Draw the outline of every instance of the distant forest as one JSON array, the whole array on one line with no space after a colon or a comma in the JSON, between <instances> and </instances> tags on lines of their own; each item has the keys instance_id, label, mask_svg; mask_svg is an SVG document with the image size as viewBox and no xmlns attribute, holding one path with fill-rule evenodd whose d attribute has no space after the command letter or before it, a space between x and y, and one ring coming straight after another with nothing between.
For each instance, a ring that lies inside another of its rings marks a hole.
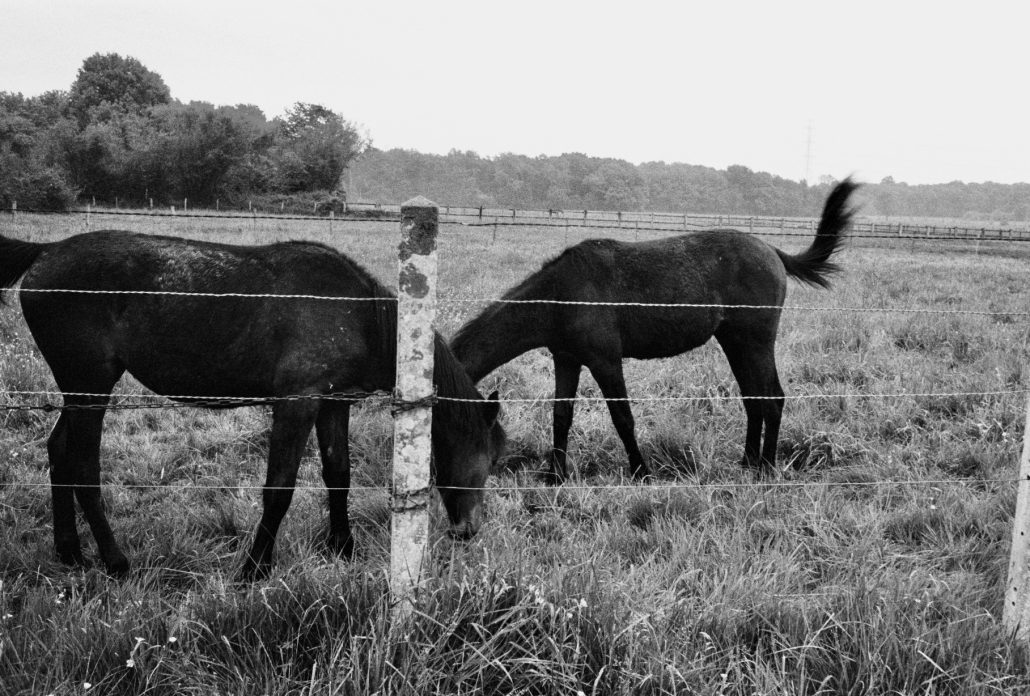
<instances>
[{"instance_id":1,"label":"distant forest","mask_svg":"<svg viewBox=\"0 0 1030 696\"><path fill-rule=\"evenodd\" d=\"M723 170L690 164L651 162L635 165L623 160L592 157L574 152L555 157L503 154L489 159L473 153L453 151L447 155L434 155L399 149L383 151L370 148L355 161L350 175L352 199L398 202L420 193L441 204L542 209L578 209L790 216L817 216L833 181L827 177L814 186L734 164ZM1030 220L1030 184L954 183L914 186L888 179L861 187L856 197L864 215L964 218L1002 222Z\"/></svg>"},{"instance_id":2,"label":"distant forest","mask_svg":"<svg viewBox=\"0 0 1030 696\"><path fill-rule=\"evenodd\" d=\"M85 201L132 206L190 201L191 206L280 207L308 211L340 208L344 200L398 203L420 193L441 204L540 209L577 209L802 216L816 216L833 180L825 177L818 183L797 182L735 164L723 170L691 164L654 162L640 164L577 153L532 157L508 153L489 158L458 150L441 156L400 149L380 150L357 127L323 105L300 102L271 120L254 105L223 106L174 100L160 75L130 57L98 53L85 60L70 88L31 97L0 91L0 208L8 209L15 200L21 209L63 209ZM887 178L860 188L859 197L865 215L959 218L1005 222L1030 220L1030 184L962 183L910 185Z\"/></svg>"}]
</instances>

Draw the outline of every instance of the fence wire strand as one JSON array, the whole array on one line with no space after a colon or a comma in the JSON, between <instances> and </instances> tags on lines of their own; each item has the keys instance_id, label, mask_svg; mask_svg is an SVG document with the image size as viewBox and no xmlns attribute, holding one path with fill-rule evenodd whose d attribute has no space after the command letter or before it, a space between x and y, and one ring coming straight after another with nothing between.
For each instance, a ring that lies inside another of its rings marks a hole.
<instances>
[{"instance_id":1,"label":"fence wire strand","mask_svg":"<svg viewBox=\"0 0 1030 696\"><path fill-rule=\"evenodd\" d=\"M197 407L222 408L269 405L289 401L312 400L356 402L373 399L390 400L392 409L397 412L441 402L484 404L484 399L451 397L435 394L419 400L401 401L385 392L338 393L257 397L143 394L111 394L82 392L34 391L9 390L0 393L9 396L69 397L95 399L130 399L141 400L168 399L159 403L140 401L136 403L76 403L60 405L52 402L36 403L0 404L0 411L39 410L43 411L100 409L113 410L154 409L173 409ZM953 398L965 397L1012 396L1030 394L1030 387L1021 389L948 392L820 393L797 394L781 396L753 396L738 394L721 394L611 397L580 395L569 397L506 397L499 400L501 404L529 404L570 402L603 403L613 402L648 403L703 402L707 401L848 399Z\"/></svg>"},{"instance_id":2,"label":"fence wire strand","mask_svg":"<svg viewBox=\"0 0 1030 696\"><path fill-rule=\"evenodd\" d=\"M613 301L591 301L544 299L478 298L454 298L440 297L437 304L475 305L490 304L579 306L598 307L673 308L788 311L807 312L881 313L1003 317L1030 317L1030 311L1016 310L983 310L941 309L910 307L865 307L697 303L685 302L676 303ZM248 293L158 290L127 290L59 288L23 288L19 286L7 290L14 294L46 294L168 296L194 298L226 298L304 300L346 302L398 302L394 296L376 297L332 296L308 294Z\"/></svg>"},{"instance_id":3,"label":"fence wire strand","mask_svg":"<svg viewBox=\"0 0 1030 696\"><path fill-rule=\"evenodd\" d=\"M739 481L664 481L591 484L567 481L559 485L544 484L490 485L480 487L446 486L446 490L494 493L584 491L644 491L729 489L858 487L864 488L888 485L909 486L935 486L981 484L1017 484L1023 481L1018 478L987 478L972 477L966 478L917 480L913 479L884 479L869 481L835 480L766 480L745 482ZM319 493L333 491L390 493L389 485L367 486L332 487L312 483L293 487L252 484L218 484L192 483L186 484L148 483L123 483L109 481L98 484L129 490L147 490L162 489L172 491L271 491L284 490ZM98 485L56 484L32 481L0 483L0 489L20 487L27 488L94 488ZM543 474L543 471L527 471L528 474Z\"/></svg>"}]
</instances>

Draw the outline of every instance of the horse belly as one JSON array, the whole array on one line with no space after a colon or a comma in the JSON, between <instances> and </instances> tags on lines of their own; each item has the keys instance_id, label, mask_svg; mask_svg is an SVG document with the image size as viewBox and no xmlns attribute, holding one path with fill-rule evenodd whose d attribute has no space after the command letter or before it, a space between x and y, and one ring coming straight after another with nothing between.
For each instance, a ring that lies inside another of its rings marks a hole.
<instances>
[{"instance_id":1,"label":"horse belly","mask_svg":"<svg viewBox=\"0 0 1030 696\"><path fill-rule=\"evenodd\" d=\"M646 359L672 357L694 349L706 343L712 336L718 323L717 310L662 311L645 309L635 313L631 311L624 316L621 329L623 356L629 358Z\"/></svg>"},{"instance_id":2,"label":"horse belly","mask_svg":"<svg viewBox=\"0 0 1030 696\"><path fill-rule=\"evenodd\" d=\"M191 300L149 306L143 303L120 315L114 323L112 351L122 366L142 384L156 393L168 396L227 397L276 397L276 379L281 352L281 342L259 314L249 311L247 305L238 306L235 313L228 311L225 306L216 304L221 297L203 301Z\"/></svg>"}]
</instances>

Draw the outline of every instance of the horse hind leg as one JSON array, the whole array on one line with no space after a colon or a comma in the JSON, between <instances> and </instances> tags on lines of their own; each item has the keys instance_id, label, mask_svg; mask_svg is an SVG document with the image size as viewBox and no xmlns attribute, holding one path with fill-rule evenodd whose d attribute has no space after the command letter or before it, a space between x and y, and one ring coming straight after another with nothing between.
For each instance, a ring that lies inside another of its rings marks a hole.
<instances>
[{"instance_id":1,"label":"horse hind leg","mask_svg":"<svg viewBox=\"0 0 1030 696\"><path fill-rule=\"evenodd\" d=\"M74 485L74 494L89 525L101 558L108 572L113 575L123 575L129 570L129 562L117 543L105 512L100 487L100 467L99 456L103 419L110 396L68 396L65 400L65 408L48 442L52 469L52 482L57 481L54 491L55 546L60 560L81 563L82 559L75 527L70 495L66 492L70 483Z\"/></svg>"},{"instance_id":2,"label":"horse hind leg","mask_svg":"<svg viewBox=\"0 0 1030 696\"><path fill-rule=\"evenodd\" d=\"M773 342L768 340L744 339L717 333L716 337L722 347L740 389L747 422L742 466L768 475L775 470L776 452L784 400L781 386L778 379ZM764 444L762 438L763 425L765 429Z\"/></svg>"},{"instance_id":3,"label":"horse hind leg","mask_svg":"<svg viewBox=\"0 0 1030 696\"><path fill-rule=\"evenodd\" d=\"M767 384L767 395L773 398L764 399L762 403L762 410L765 434L762 450L762 466L767 469L774 470L776 460L779 434L785 400L785 396L777 374L775 362L773 362Z\"/></svg>"},{"instance_id":4,"label":"horse hind leg","mask_svg":"<svg viewBox=\"0 0 1030 696\"><path fill-rule=\"evenodd\" d=\"M51 432L47 442L50 470L54 541L56 553L60 562L71 565L85 565L75 519L74 488L76 476L67 455L68 425L68 411L63 411Z\"/></svg>"},{"instance_id":5,"label":"horse hind leg","mask_svg":"<svg viewBox=\"0 0 1030 696\"><path fill-rule=\"evenodd\" d=\"M347 402L324 402L319 412L315 424L322 464L322 477L328 491L329 524L325 543L330 551L347 558L352 556L354 544L348 517L348 499L350 484L350 469L348 437L350 406Z\"/></svg>"}]
</instances>

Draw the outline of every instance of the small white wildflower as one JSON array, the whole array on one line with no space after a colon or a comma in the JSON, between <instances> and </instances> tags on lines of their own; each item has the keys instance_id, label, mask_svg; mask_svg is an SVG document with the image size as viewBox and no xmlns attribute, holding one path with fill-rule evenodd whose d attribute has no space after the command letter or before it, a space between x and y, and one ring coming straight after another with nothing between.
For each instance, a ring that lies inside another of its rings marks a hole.
<instances>
[{"instance_id":1,"label":"small white wildflower","mask_svg":"<svg viewBox=\"0 0 1030 696\"><path fill-rule=\"evenodd\" d=\"M135 664L134 659L130 658L130 659L126 660L126 667L129 668L134 668Z\"/></svg>"},{"instance_id":2,"label":"small white wildflower","mask_svg":"<svg viewBox=\"0 0 1030 696\"><path fill-rule=\"evenodd\" d=\"M170 636L167 640L168 643L173 644L177 642L178 638L174 636Z\"/></svg>"},{"instance_id":3,"label":"small white wildflower","mask_svg":"<svg viewBox=\"0 0 1030 696\"><path fill-rule=\"evenodd\" d=\"M92 686L93 685L89 682L84 682L83 685L84 690L89 690Z\"/></svg>"},{"instance_id":4,"label":"small white wildflower","mask_svg":"<svg viewBox=\"0 0 1030 696\"><path fill-rule=\"evenodd\" d=\"M578 604L579 608L586 608L588 605L585 599L586 598L580 598Z\"/></svg>"}]
</instances>

